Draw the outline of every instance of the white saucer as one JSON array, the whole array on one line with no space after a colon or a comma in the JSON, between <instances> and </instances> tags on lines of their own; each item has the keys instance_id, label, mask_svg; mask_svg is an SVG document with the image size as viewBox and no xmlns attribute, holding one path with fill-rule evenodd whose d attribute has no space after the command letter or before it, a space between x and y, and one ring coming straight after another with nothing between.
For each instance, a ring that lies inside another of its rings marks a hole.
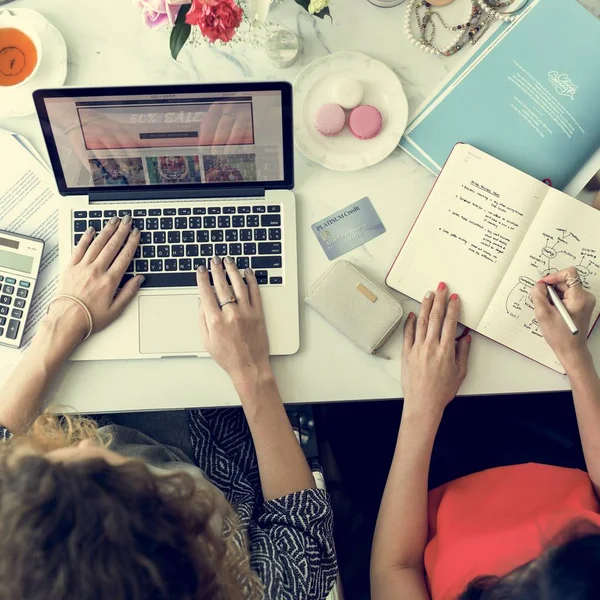
<instances>
[{"instance_id":1,"label":"white saucer","mask_svg":"<svg viewBox=\"0 0 600 600\"><path fill-rule=\"evenodd\" d=\"M31 9L19 8L9 10L14 15L27 19L36 30L40 38L42 46L42 57L40 65L34 76L25 84L16 88L0 87L0 117L18 117L30 115L35 112L35 108L32 95L33 91L40 88L61 86L65 83L67 72L67 49L65 41L60 32L41 14Z\"/></svg>"},{"instance_id":2,"label":"white saucer","mask_svg":"<svg viewBox=\"0 0 600 600\"><path fill-rule=\"evenodd\" d=\"M330 169L340 171L354 171L376 164L386 158L397 146L407 125L409 112L407 100L401 83L395 73L381 62L356 52L338 52L316 60L302 69L294 84L294 130L296 147L308 158ZM339 135L330 137L320 135L314 127L314 115L323 104L333 102L333 89L340 78L354 77L362 83L365 92L362 103L374 105L382 113L383 125L381 133L371 140L359 140L350 133L347 125Z\"/></svg>"}]
</instances>

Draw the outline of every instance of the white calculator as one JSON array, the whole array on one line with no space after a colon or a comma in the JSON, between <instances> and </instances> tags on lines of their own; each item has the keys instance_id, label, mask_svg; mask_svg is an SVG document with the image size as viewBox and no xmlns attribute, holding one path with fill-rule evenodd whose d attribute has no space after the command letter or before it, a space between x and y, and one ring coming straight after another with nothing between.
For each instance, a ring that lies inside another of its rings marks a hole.
<instances>
[{"instance_id":1,"label":"white calculator","mask_svg":"<svg viewBox=\"0 0 600 600\"><path fill-rule=\"evenodd\" d=\"M0 345L16 348L20 347L26 320L28 316L41 262L44 246L43 240L24 236L0 230Z\"/></svg>"}]
</instances>

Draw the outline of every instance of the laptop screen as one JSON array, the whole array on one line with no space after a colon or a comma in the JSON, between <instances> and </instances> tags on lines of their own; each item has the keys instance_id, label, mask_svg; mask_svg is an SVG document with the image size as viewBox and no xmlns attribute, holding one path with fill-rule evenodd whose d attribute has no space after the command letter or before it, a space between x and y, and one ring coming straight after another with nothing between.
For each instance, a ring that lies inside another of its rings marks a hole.
<instances>
[{"instance_id":1,"label":"laptop screen","mask_svg":"<svg viewBox=\"0 0 600 600\"><path fill-rule=\"evenodd\" d=\"M293 182L292 161L286 153L291 153L291 92L288 84L221 84L209 86L157 86L150 88L135 88L42 90L36 92L36 103L60 191L67 194L103 189L162 189L166 186L197 188L203 186L252 187L290 187Z\"/></svg>"}]
</instances>

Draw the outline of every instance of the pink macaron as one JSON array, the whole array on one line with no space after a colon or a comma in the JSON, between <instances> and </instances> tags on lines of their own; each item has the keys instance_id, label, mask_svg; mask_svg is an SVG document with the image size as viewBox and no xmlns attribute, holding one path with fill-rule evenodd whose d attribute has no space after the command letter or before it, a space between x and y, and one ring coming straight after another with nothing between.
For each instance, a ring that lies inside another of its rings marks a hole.
<instances>
[{"instance_id":1,"label":"pink macaron","mask_svg":"<svg viewBox=\"0 0 600 600\"><path fill-rule=\"evenodd\" d=\"M333 103L329 103L322 106L315 115L314 120L315 127L319 133L325 136L335 136L344 128L346 119L345 112L339 105Z\"/></svg>"},{"instance_id":2,"label":"pink macaron","mask_svg":"<svg viewBox=\"0 0 600 600\"><path fill-rule=\"evenodd\" d=\"M351 133L357 138L363 140L371 139L377 136L380 132L382 128L382 117L380 112L374 107L370 105L361 105L351 111L348 122Z\"/></svg>"}]
</instances>

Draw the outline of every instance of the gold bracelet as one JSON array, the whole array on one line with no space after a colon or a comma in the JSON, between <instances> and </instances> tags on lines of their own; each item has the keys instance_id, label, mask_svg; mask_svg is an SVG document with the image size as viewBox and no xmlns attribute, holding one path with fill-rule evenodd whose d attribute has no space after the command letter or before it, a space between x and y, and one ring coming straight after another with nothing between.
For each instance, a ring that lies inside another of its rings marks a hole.
<instances>
[{"instance_id":1,"label":"gold bracelet","mask_svg":"<svg viewBox=\"0 0 600 600\"><path fill-rule=\"evenodd\" d=\"M47 314L48 314L52 306L57 300L62 299L67 299L73 302L83 310L87 318L89 327L87 334L82 341L87 340L90 336L93 330L93 319L91 313L86 305L82 301L77 298L73 296L64 294L65 295L60 295L53 299L49 305L47 310Z\"/></svg>"}]
</instances>

